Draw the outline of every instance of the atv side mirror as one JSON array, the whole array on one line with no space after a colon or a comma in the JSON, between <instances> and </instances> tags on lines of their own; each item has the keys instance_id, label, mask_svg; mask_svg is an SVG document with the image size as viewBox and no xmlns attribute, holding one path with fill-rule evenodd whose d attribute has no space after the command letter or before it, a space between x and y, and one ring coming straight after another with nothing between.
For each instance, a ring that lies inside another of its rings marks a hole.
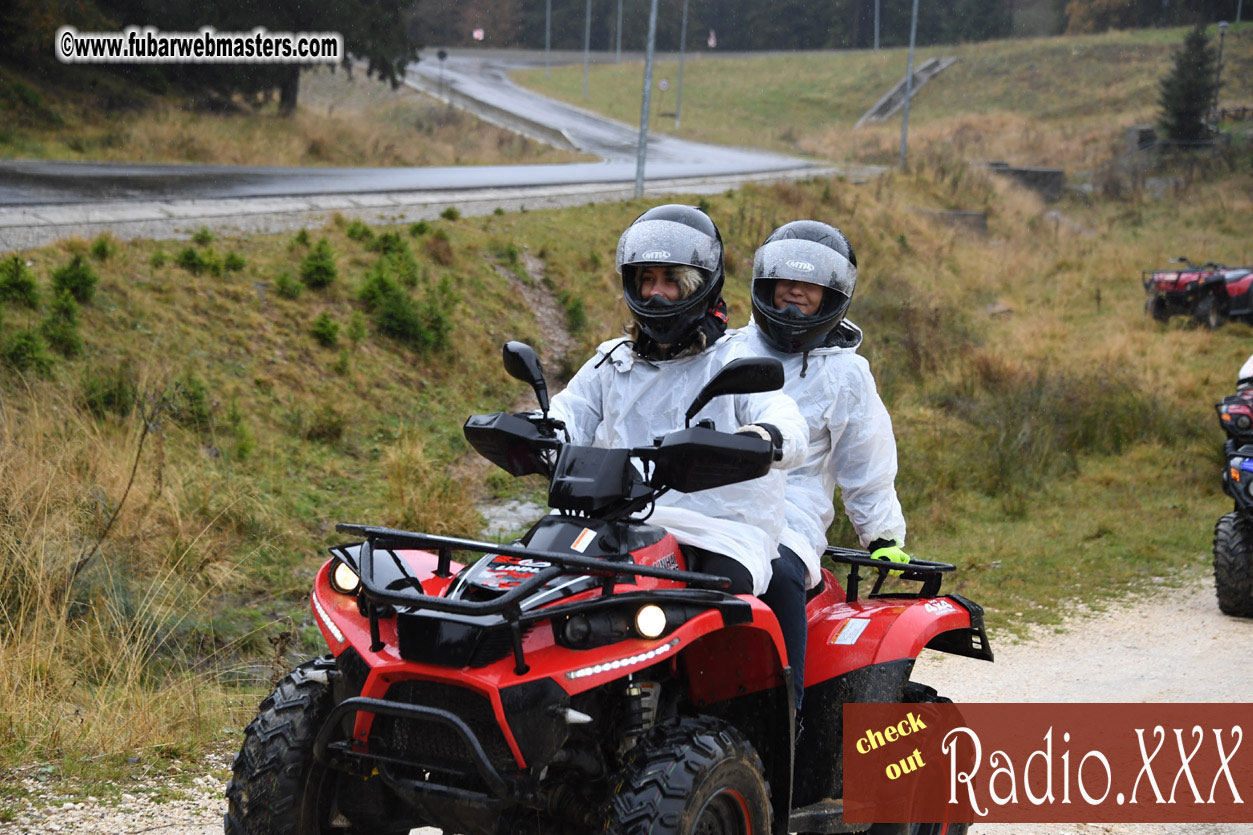
<instances>
[{"instance_id":1,"label":"atv side mirror","mask_svg":"<svg viewBox=\"0 0 1253 835\"><path fill-rule=\"evenodd\" d=\"M714 397L730 394L745 394L777 390L783 387L785 377L780 360L768 357L746 357L732 361L725 366L705 385L687 410L685 417L686 425L690 426L691 419Z\"/></svg>"},{"instance_id":2,"label":"atv side mirror","mask_svg":"<svg viewBox=\"0 0 1253 835\"><path fill-rule=\"evenodd\" d=\"M536 395L541 410L546 417L549 410L549 401L542 366L534 350L527 344L517 341L508 341L502 348L502 356L505 370L513 377L531 385Z\"/></svg>"}]
</instances>

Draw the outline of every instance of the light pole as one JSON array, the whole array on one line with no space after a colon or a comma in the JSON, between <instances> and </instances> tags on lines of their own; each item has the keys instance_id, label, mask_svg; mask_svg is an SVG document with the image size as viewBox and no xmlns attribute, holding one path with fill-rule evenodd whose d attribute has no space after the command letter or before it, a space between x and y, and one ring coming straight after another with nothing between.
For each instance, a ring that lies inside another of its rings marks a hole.
<instances>
[{"instance_id":1,"label":"light pole","mask_svg":"<svg viewBox=\"0 0 1253 835\"><path fill-rule=\"evenodd\" d=\"M616 63L621 63L622 31L622 0L618 0L617 7L616 45Z\"/></svg>"},{"instance_id":2,"label":"light pole","mask_svg":"<svg viewBox=\"0 0 1253 835\"><path fill-rule=\"evenodd\" d=\"M650 6L648 32L646 46L646 57L641 112L640 129L637 153L637 161L634 196L638 198L643 195L644 179L651 92L658 0L651 0Z\"/></svg>"},{"instance_id":3,"label":"light pole","mask_svg":"<svg viewBox=\"0 0 1253 835\"><path fill-rule=\"evenodd\" d=\"M1220 36L1214 94L1213 99L1213 120L1216 129L1219 121L1219 116L1218 107L1222 68L1223 46L1226 30L1228 26L1227 21L1219 21L1218 26Z\"/></svg>"},{"instance_id":4,"label":"light pole","mask_svg":"<svg viewBox=\"0 0 1253 835\"><path fill-rule=\"evenodd\" d=\"M591 0L587 0L585 8L584 66L583 87L583 98L588 99L588 78L590 59L590 24Z\"/></svg>"},{"instance_id":5,"label":"light pole","mask_svg":"<svg viewBox=\"0 0 1253 835\"><path fill-rule=\"evenodd\" d=\"M682 100L683 82L686 36L688 13L688 0L684 0L682 10L680 45L680 54L678 84L676 96L675 130L676 134L680 127L681 104Z\"/></svg>"},{"instance_id":6,"label":"light pole","mask_svg":"<svg viewBox=\"0 0 1253 835\"><path fill-rule=\"evenodd\" d=\"M874 47L875 51L878 51L880 47L880 0L875 0L874 11Z\"/></svg>"},{"instance_id":7,"label":"light pole","mask_svg":"<svg viewBox=\"0 0 1253 835\"><path fill-rule=\"evenodd\" d=\"M545 68L546 78L550 78L550 59L551 37L551 0L546 0L545 9L546 9L545 46Z\"/></svg>"},{"instance_id":8,"label":"light pole","mask_svg":"<svg viewBox=\"0 0 1253 835\"><path fill-rule=\"evenodd\" d=\"M914 55L918 9L918 0L914 0L912 12L905 92L899 162L901 168L905 168L906 160L908 124L911 98L912 94L912 80L914 69Z\"/></svg>"}]
</instances>

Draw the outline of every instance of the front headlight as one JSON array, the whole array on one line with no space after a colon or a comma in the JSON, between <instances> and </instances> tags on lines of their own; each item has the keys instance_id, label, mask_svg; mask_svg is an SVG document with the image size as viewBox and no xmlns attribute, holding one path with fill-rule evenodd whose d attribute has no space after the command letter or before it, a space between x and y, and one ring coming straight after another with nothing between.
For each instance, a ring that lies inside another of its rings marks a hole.
<instances>
[{"instance_id":1,"label":"front headlight","mask_svg":"<svg viewBox=\"0 0 1253 835\"><path fill-rule=\"evenodd\" d=\"M350 566L343 562L337 561L330 574L330 583L333 589L345 595L355 595L360 585L360 580L358 575Z\"/></svg>"},{"instance_id":2,"label":"front headlight","mask_svg":"<svg viewBox=\"0 0 1253 835\"><path fill-rule=\"evenodd\" d=\"M638 634L645 638L652 639L659 637L665 631L667 620L665 613L658 605L648 604L639 609L635 616L635 628Z\"/></svg>"}]
</instances>

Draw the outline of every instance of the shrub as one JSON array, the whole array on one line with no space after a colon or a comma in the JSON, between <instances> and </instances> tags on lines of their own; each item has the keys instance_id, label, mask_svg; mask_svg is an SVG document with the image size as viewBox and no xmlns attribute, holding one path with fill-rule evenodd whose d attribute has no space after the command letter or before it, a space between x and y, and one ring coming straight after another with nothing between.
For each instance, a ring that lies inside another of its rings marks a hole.
<instances>
[{"instance_id":1,"label":"shrub","mask_svg":"<svg viewBox=\"0 0 1253 835\"><path fill-rule=\"evenodd\" d=\"M413 237L419 237L426 234L429 230L429 224L425 221L419 221L410 225L409 230L409 234Z\"/></svg>"},{"instance_id":2,"label":"shrub","mask_svg":"<svg viewBox=\"0 0 1253 835\"><path fill-rule=\"evenodd\" d=\"M39 305L39 295L35 278L23 260L18 255L13 255L0 261L0 301L20 303L35 310Z\"/></svg>"},{"instance_id":3,"label":"shrub","mask_svg":"<svg viewBox=\"0 0 1253 835\"><path fill-rule=\"evenodd\" d=\"M38 333L29 329L20 329L9 334L0 346L0 359L13 368L19 371L33 370L42 375L49 374L53 364L53 358L49 355L43 339Z\"/></svg>"},{"instance_id":4,"label":"shrub","mask_svg":"<svg viewBox=\"0 0 1253 835\"><path fill-rule=\"evenodd\" d=\"M703 213L709 214L711 207L710 201L704 197L700 197L698 200L697 206Z\"/></svg>"},{"instance_id":5,"label":"shrub","mask_svg":"<svg viewBox=\"0 0 1253 835\"><path fill-rule=\"evenodd\" d=\"M345 234L351 239L357 241L367 241L374 237L374 233L369 226L359 219L353 219L346 227Z\"/></svg>"},{"instance_id":6,"label":"shrub","mask_svg":"<svg viewBox=\"0 0 1253 835\"><path fill-rule=\"evenodd\" d=\"M167 395L168 410L171 418L182 425L201 430L209 429L211 418L211 412L207 384L193 372L188 371L175 381Z\"/></svg>"},{"instance_id":7,"label":"shrub","mask_svg":"<svg viewBox=\"0 0 1253 835\"><path fill-rule=\"evenodd\" d=\"M502 216L506 213L502 207L496 206L493 211L493 215L498 216Z\"/></svg>"},{"instance_id":8,"label":"shrub","mask_svg":"<svg viewBox=\"0 0 1253 835\"><path fill-rule=\"evenodd\" d=\"M402 239L398 233L392 232L380 233L368 245L366 249L386 255L398 254L402 251L410 251L407 243Z\"/></svg>"},{"instance_id":9,"label":"shrub","mask_svg":"<svg viewBox=\"0 0 1253 835\"><path fill-rule=\"evenodd\" d=\"M440 213L440 217L449 221L456 221L461 218L461 214L457 208L451 206L446 208Z\"/></svg>"},{"instance_id":10,"label":"shrub","mask_svg":"<svg viewBox=\"0 0 1253 835\"><path fill-rule=\"evenodd\" d=\"M63 291L67 291L80 303L85 304L90 302L94 294L95 287L99 280L98 275L86 260L80 255L74 255L69 263L53 272L52 281L52 287L54 294L59 294Z\"/></svg>"},{"instance_id":11,"label":"shrub","mask_svg":"<svg viewBox=\"0 0 1253 835\"><path fill-rule=\"evenodd\" d=\"M138 400L138 386L132 369L129 363L115 364L111 364L101 371L87 371L84 375L80 389L81 402L88 411L99 419L111 413L119 417L126 417L132 412Z\"/></svg>"},{"instance_id":12,"label":"shrub","mask_svg":"<svg viewBox=\"0 0 1253 835\"><path fill-rule=\"evenodd\" d=\"M354 311L350 317L347 329L347 336L355 345L359 345L368 335L368 331L365 318L360 311Z\"/></svg>"},{"instance_id":13,"label":"shrub","mask_svg":"<svg viewBox=\"0 0 1253 835\"><path fill-rule=\"evenodd\" d=\"M327 238L320 238L318 242L303 260L300 267L300 277L304 284L313 289L319 289L330 285L339 276L333 250Z\"/></svg>"},{"instance_id":14,"label":"shrub","mask_svg":"<svg viewBox=\"0 0 1253 835\"><path fill-rule=\"evenodd\" d=\"M336 360L331 367L334 372L340 376L346 376L350 368L350 356L347 349L341 349Z\"/></svg>"},{"instance_id":15,"label":"shrub","mask_svg":"<svg viewBox=\"0 0 1253 835\"><path fill-rule=\"evenodd\" d=\"M96 260L103 261L108 259L117 253L117 246L114 240L108 234L100 234L92 243L90 247L90 253Z\"/></svg>"},{"instance_id":16,"label":"shrub","mask_svg":"<svg viewBox=\"0 0 1253 835\"><path fill-rule=\"evenodd\" d=\"M275 287L276 291L281 297L291 299L298 299L303 290L303 284L292 278L289 271L285 270L278 275L275 281Z\"/></svg>"},{"instance_id":17,"label":"shrub","mask_svg":"<svg viewBox=\"0 0 1253 835\"><path fill-rule=\"evenodd\" d=\"M307 229L302 228L292 237L292 246L308 247L310 244L310 236Z\"/></svg>"},{"instance_id":18,"label":"shrub","mask_svg":"<svg viewBox=\"0 0 1253 835\"><path fill-rule=\"evenodd\" d=\"M208 273L214 276L222 275L223 264L221 259L213 249L200 250L192 247L187 247L178 253L174 260L176 264L194 275L199 275L203 273Z\"/></svg>"},{"instance_id":19,"label":"shrub","mask_svg":"<svg viewBox=\"0 0 1253 835\"><path fill-rule=\"evenodd\" d=\"M340 325L331 318L328 313L324 311L314 320L310 332L319 344L328 348L336 346L338 342Z\"/></svg>"},{"instance_id":20,"label":"shrub","mask_svg":"<svg viewBox=\"0 0 1253 835\"><path fill-rule=\"evenodd\" d=\"M562 293L562 300L566 316L566 325L569 332L576 335L582 331L586 324L587 319L584 305L581 298L568 293Z\"/></svg>"},{"instance_id":21,"label":"shrub","mask_svg":"<svg viewBox=\"0 0 1253 835\"><path fill-rule=\"evenodd\" d=\"M452 265L453 259L453 252L448 234L445 229L438 229L426 240L425 249L428 255L436 262L444 266Z\"/></svg>"},{"instance_id":22,"label":"shrub","mask_svg":"<svg viewBox=\"0 0 1253 835\"><path fill-rule=\"evenodd\" d=\"M403 290L386 267L385 259L380 259L368 274L359 293L359 298L366 307L374 313L376 327L380 333L413 347L422 352L441 349L446 346L450 323L445 312L429 301L418 304Z\"/></svg>"},{"instance_id":23,"label":"shrub","mask_svg":"<svg viewBox=\"0 0 1253 835\"><path fill-rule=\"evenodd\" d=\"M1184 42L1174 54L1174 62L1171 70L1161 82L1159 98L1161 109L1159 124L1166 138L1177 141L1197 141L1209 138L1209 128L1205 121L1214 99L1218 84L1216 55L1202 24L1198 24L1185 37Z\"/></svg>"},{"instance_id":24,"label":"shrub","mask_svg":"<svg viewBox=\"0 0 1253 835\"><path fill-rule=\"evenodd\" d=\"M205 246L211 243L215 240L215 236L206 226L201 226L192 237L192 241L196 244L201 246Z\"/></svg>"},{"instance_id":25,"label":"shrub","mask_svg":"<svg viewBox=\"0 0 1253 835\"><path fill-rule=\"evenodd\" d=\"M303 436L306 440L331 443L342 439L347 419L330 404L323 404L316 413L312 416L304 427Z\"/></svg>"},{"instance_id":26,"label":"shrub","mask_svg":"<svg viewBox=\"0 0 1253 835\"><path fill-rule=\"evenodd\" d=\"M240 271L245 267L246 263L243 257L232 251L226 255L223 262L223 266L226 271Z\"/></svg>"},{"instance_id":27,"label":"shrub","mask_svg":"<svg viewBox=\"0 0 1253 835\"><path fill-rule=\"evenodd\" d=\"M167 258L166 253L162 250L157 250L152 255L150 259L150 266L154 269L160 269L165 265Z\"/></svg>"},{"instance_id":28,"label":"shrub","mask_svg":"<svg viewBox=\"0 0 1253 835\"><path fill-rule=\"evenodd\" d=\"M79 307L70 294L62 291L53 302L48 315L41 324L41 332L48 344L55 350L68 357L78 355L82 350L82 340L78 331L78 317Z\"/></svg>"}]
</instances>

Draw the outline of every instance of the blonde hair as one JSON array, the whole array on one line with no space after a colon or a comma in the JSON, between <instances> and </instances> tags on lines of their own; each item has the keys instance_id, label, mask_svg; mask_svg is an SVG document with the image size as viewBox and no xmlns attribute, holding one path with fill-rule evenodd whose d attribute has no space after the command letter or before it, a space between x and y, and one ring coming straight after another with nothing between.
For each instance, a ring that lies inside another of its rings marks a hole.
<instances>
[{"instance_id":1,"label":"blonde hair","mask_svg":"<svg viewBox=\"0 0 1253 835\"><path fill-rule=\"evenodd\" d=\"M699 290L704 282L705 277L701 270L688 265L657 265L666 267L668 276L678 285L680 292L680 298L689 298ZM634 271L633 278L637 293L642 283L642 278L644 267L653 265L637 265L632 267Z\"/></svg>"}]
</instances>

